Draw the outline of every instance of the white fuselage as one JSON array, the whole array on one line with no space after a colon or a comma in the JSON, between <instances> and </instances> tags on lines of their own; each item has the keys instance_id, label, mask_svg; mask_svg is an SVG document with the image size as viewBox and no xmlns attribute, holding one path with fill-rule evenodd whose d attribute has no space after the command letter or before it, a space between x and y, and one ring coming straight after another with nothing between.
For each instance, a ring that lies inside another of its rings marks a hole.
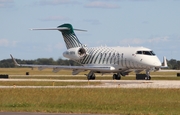
<instances>
[{"instance_id":1,"label":"white fuselage","mask_svg":"<svg viewBox=\"0 0 180 115\"><path fill-rule=\"evenodd\" d=\"M79 59L73 59L75 56L71 55L63 55L66 57L76 61L85 66L111 66L115 68L114 71L118 71L126 69L137 69L141 70L145 69L149 69L157 67L157 68L161 66L161 63L157 56L153 53L151 49L146 48L142 47L93 47L89 48L85 47L86 53L87 54L82 57L79 57ZM76 56L77 57L77 54Z\"/></svg>"}]
</instances>

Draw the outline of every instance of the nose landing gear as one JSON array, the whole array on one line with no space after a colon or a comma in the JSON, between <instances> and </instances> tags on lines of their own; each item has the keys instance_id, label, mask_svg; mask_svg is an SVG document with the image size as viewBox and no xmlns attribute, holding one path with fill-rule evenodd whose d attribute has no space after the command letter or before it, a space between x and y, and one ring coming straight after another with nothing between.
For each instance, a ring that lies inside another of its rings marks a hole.
<instances>
[{"instance_id":1,"label":"nose landing gear","mask_svg":"<svg viewBox=\"0 0 180 115\"><path fill-rule=\"evenodd\" d=\"M146 75L145 80L151 80L151 78L149 70L146 70Z\"/></svg>"},{"instance_id":2,"label":"nose landing gear","mask_svg":"<svg viewBox=\"0 0 180 115\"><path fill-rule=\"evenodd\" d=\"M151 76L147 76L146 78L145 76L145 80L151 80Z\"/></svg>"},{"instance_id":3,"label":"nose landing gear","mask_svg":"<svg viewBox=\"0 0 180 115\"><path fill-rule=\"evenodd\" d=\"M136 73L136 80L151 80L150 71L152 70L147 69L146 72L146 74L140 74Z\"/></svg>"}]
</instances>

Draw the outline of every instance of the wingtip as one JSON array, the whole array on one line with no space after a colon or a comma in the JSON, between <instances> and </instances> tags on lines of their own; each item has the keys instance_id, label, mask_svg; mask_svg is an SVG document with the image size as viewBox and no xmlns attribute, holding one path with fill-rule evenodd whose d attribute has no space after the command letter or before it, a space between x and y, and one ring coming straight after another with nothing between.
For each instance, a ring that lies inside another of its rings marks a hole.
<instances>
[{"instance_id":1,"label":"wingtip","mask_svg":"<svg viewBox=\"0 0 180 115\"><path fill-rule=\"evenodd\" d=\"M79 29L74 29L72 30L79 31L87 32L87 30Z\"/></svg>"},{"instance_id":2,"label":"wingtip","mask_svg":"<svg viewBox=\"0 0 180 115\"><path fill-rule=\"evenodd\" d=\"M168 67L166 57L164 55L163 59L162 68L167 68Z\"/></svg>"},{"instance_id":3,"label":"wingtip","mask_svg":"<svg viewBox=\"0 0 180 115\"><path fill-rule=\"evenodd\" d=\"M10 55L13 61L16 66L20 66L21 65L17 63L17 62L11 54Z\"/></svg>"}]
</instances>

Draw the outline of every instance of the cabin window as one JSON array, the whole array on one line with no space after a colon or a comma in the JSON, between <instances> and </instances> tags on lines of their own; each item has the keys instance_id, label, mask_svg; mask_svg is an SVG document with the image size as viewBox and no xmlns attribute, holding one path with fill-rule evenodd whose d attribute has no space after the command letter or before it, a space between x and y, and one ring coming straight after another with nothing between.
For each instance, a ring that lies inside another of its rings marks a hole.
<instances>
[{"instance_id":1,"label":"cabin window","mask_svg":"<svg viewBox=\"0 0 180 115\"><path fill-rule=\"evenodd\" d=\"M150 55L152 54L148 51L143 51L143 54L146 55Z\"/></svg>"},{"instance_id":2,"label":"cabin window","mask_svg":"<svg viewBox=\"0 0 180 115\"><path fill-rule=\"evenodd\" d=\"M156 54L152 51L149 52L153 55L154 55Z\"/></svg>"},{"instance_id":3,"label":"cabin window","mask_svg":"<svg viewBox=\"0 0 180 115\"><path fill-rule=\"evenodd\" d=\"M136 55L137 54L142 54L142 51L137 51Z\"/></svg>"},{"instance_id":4,"label":"cabin window","mask_svg":"<svg viewBox=\"0 0 180 115\"><path fill-rule=\"evenodd\" d=\"M155 56L154 55L156 54L152 51L137 51L136 54L149 55Z\"/></svg>"}]
</instances>

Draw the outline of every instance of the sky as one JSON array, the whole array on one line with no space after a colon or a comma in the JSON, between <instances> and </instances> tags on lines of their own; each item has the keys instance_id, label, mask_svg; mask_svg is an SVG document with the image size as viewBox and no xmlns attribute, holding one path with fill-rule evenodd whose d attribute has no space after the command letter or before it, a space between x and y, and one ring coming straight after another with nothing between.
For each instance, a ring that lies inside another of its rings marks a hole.
<instances>
[{"instance_id":1,"label":"sky","mask_svg":"<svg viewBox=\"0 0 180 115\"><path fill-rule=\"evenodd\" d=\"M164 55L168 60L173 59L180 60L180 0L0 0L0 53L1 51L0 60L9 59L11 54L18 59L24 59L28 60L40 58L52 58L56 60L60 58L64 59L62 54L66 49L61 33L58 31L31 31L30 28L48 28L53 27L53 28L65 23L70 23L75 28L87 30L87 32L81 32L75 31L76 34L81 43L85 44L89 47L104 46L118 46L129 47L141 46L149 48L153 50L161 61Z\"/></svg>"}]
</instances>

